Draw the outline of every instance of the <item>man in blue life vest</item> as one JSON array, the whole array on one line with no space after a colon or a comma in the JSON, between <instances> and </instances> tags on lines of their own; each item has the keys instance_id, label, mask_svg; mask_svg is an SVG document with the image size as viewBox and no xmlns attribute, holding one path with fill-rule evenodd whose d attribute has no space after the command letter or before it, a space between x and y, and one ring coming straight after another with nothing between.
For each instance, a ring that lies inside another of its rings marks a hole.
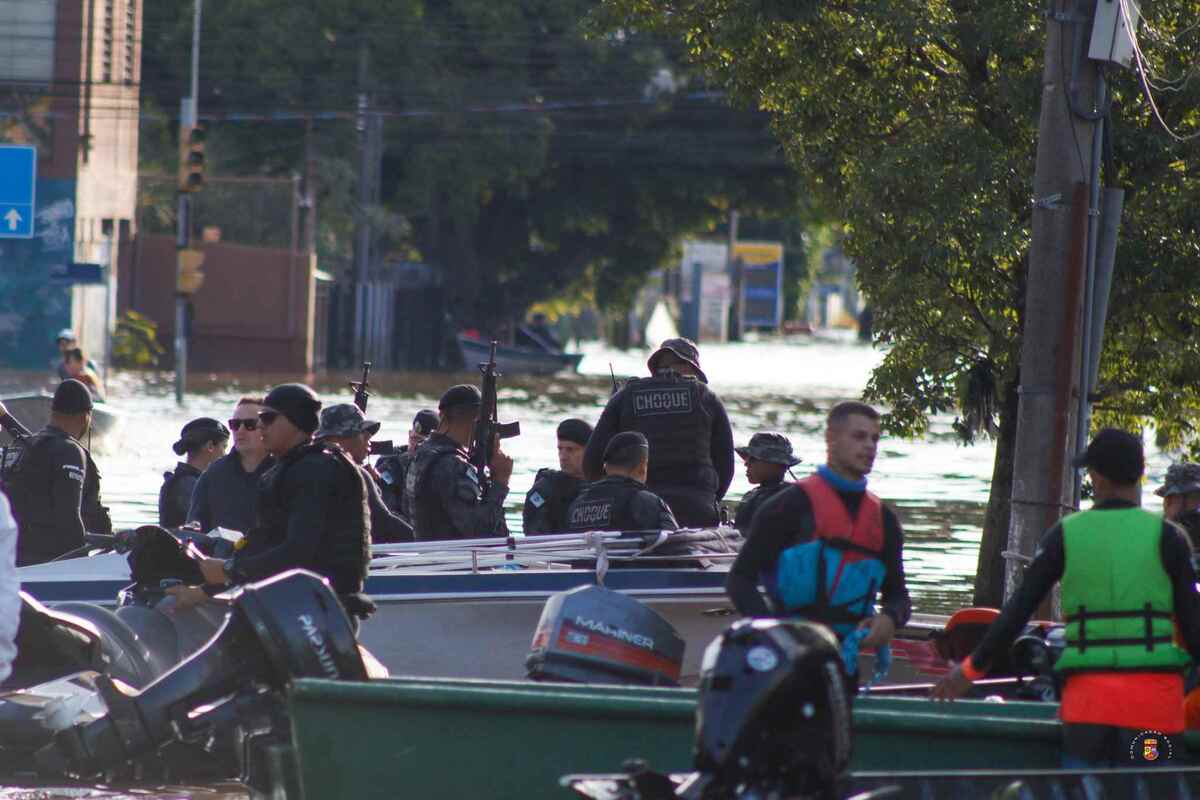
<instances>
[{"instance_id":1,"label":"man in blue life vest","mask_svg":"<svg viewBox=\"0 0 1200 800\"><path fill-rule=\"evenodd\" d=\"M1046 532L1020 583L974 651L933 689L932 697L943 701L961 697L1018 635L1057 581L1062 583L1061 604L1066 620L1066 647L1054 667L1064 678L1059 714L1063 724L1063 763L1068 768L1123 765L1148 766L1171 759L1171 747L1144 749L1141 740L1148 731L1163 737L1181 736L1184 726L1184 667L1200 653L1200 602L1188 539L1180 527L1139 506L1144 460L1141 437L1112 428L1100 431L1074 463L1086 467L1094 488L1094 508L1065 517Z\"/></svg>"},{"instance_id":2,"label":"man in blue life vest","mask_svg":"<svg viewBox=\"0 0 1200 800\"><path fill-rule=\"evenodd\" d=\"M748 536L727 578L727 592L735 607L745 616L796 616L830 625L841 641L859 629L867 629L858 646L879 648L887 644L912 613L903 567L903 532L895 513L866 489L867 477L874 465L880 434L880 415L869 405L850 401L837 404L828 415L826 430L827 461L817 472L773 496L755 513ZM881 613L874 613L877 595L881 603ZM766 588L766 598L757 590L760 583Z\"/></svg>"}]
</instances>

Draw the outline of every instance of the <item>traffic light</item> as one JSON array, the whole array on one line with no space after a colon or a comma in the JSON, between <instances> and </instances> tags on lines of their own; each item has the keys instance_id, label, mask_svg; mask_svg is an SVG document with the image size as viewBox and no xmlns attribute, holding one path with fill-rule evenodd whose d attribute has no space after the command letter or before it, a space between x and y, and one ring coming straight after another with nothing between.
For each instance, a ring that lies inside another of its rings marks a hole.
<instances>
[{"instance_id":1,"label":"traffic light","mask_svg":"<svg viewBox=\"0 0 1200 800\"><path fill-rule=\"evenodd\" d=\"M194 293L203 285L204 277L202 267L205 257L204 252L196 249L182 249L177 251L178 256L177 273L177 293L189 295Z\"/></svg>"},{"instance_id":2,"label":"traffic light","mask_svg":"<svg viewBox=\"0 0 1200 800\"><path fill-rule=\"evenodd\" d=\"M205 146L206 132L203 125L198 124L189 128L181 129L180 144L179 190L183 192L194 192L203 188L206 165L205 160Z\"/></svg>"}]
</instances>

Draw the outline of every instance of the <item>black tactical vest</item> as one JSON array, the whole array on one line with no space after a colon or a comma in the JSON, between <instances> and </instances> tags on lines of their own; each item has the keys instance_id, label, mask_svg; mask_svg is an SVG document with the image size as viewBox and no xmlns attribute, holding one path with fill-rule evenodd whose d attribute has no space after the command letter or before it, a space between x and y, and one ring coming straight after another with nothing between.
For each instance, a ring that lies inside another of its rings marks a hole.
<instances>
[{"instance_id":1,"label":"black tactical vest","mask_svg":"<svg viewBox=\"0 0 1200 800\"><path fill-rule=\"evenodd\" d=\"M534 483L526 498L523 510L524 530L525 535L555 533L566 530L567 511L571 503L579 494L585 482L562 471L544 468L537 473Z\"/></svg>"},{"instance_id":2,"label":"black tactical vest","mask_svg":"<svg viewBox=\"0 0 1200 800\"><path fill-rule=\"evenodd\" d=\"M63 434L41 430L8 450L4 475L5 488L9 497L14 516L18 522L25 524L33 523L50 513L52 503L49 472L42 449L55 438L70 438Z\"/></svg>"},{"instance_id":3,"label":"black tactical vest","mask_svg":"<svg viewBox=\"0 0 1200 800\"><path fill-rule=\"evenodd\" d=\"M648 378L631 379L626 385L619 415L619 431L635 430L645 435L650 445L648 485L680 483L679 473L700 466L712 467L710 448L713 421L702 403L706 390L696 378L685 377L669 372Z\"/></svg>"},{"instance_id":4,"label":"black tactical vest","mask_svg":"<svg viewBox=\"0 0 1200 800\"><path fill-rule=\"evenodd\" d=\"M572 532L634 530L637 525L630 512L631 503L635 496L645 488L641 483L625 477L609 477L587 485L570 506L567 513L567 531Z\"/></svg>"},{"instance_id":5,"label":"black tactical vest","mask_svg":"<svg viewBox=\"0 0 1200 800\"><path fill-rule=\"evenodd\" d=\"M326 529L310 564L297 565L327 577L338 595L361 592L366 578L370 556L370 514L366 489L359 469L340 448L324 443L314 443L297 448L287 454L264 475L259 489L258 506L259 525L247 535L253 549L260 552L282 544L286 540L289 511L286 502L289 473L309 459L330 459L338 465L337 478L329 488L335 495Z\"/></svg>"},{"instance_id":6,"label":"black tactical vest","mask_svg":"<svg viewBox=\"0 0 1200 800\"><path fill-rule=\"evenodd\" d=\"M443 538L455 530L454 524L442 505L439 494L427 487L427 478L441 458L451 458L464 451L457 443L445 436L434 434L419 446L407 471L405 492L407 506L411 513L415 540Z\"/></svg>"}]
</instances>

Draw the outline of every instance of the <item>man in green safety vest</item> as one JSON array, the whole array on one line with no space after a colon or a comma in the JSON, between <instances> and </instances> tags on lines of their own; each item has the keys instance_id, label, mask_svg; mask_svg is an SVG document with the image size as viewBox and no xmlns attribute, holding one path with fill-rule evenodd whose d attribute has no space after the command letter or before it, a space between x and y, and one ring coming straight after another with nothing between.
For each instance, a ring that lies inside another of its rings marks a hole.
<instances>
[{"instance_id":1,"label":"man in green safety vest","mask_svg":"<svg viewBox=\"0 0 1200 800\"><path fill-rule=\"evenodd\" d=\"M1145 467L1141 438L1123 431L1105 428L1073 463L1086 468L1094 488L1094 508L1067 516L1046 533L1022 581L973 653L937 684L932 693L935 699L951 700L964 694L1016 637L1057 581L1061 581L1067 645L1054 667L1064 678L1060 710L1064 733L1063 762L1067 768L1106 766L1148 766L1172 759L1171 736L1181 740L1184 727L1184 668L1200 654L1200 603L1188 538L1178 526L1139 506L1139 484Z\"/></svg>"}]
</instances>

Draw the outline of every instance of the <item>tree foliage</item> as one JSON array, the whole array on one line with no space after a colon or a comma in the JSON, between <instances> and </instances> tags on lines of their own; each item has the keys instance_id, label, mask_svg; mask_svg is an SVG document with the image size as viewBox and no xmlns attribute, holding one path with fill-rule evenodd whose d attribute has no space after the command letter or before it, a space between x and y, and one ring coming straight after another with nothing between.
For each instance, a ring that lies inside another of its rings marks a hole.
<instances>
[{"instance_id":1,"label":"tree foliage","mask_svg":"<svg viewBox=\"0 0 1200 800\"><path fill-rule=\"evenodd\" d=\"M587 0L327 0L298 4L277 0L247 0L210 9L204 25L201 66L201 110L212 118L211 159L217 172L277 175L303 170L304 114L313 114L320 183L321 254L326 264L350 261L358 155L355 113L361 57L366 53L371 110L385 120L379 218L393 221L379 248L396 256L422 258L445 269L460 323L488 327L583 280L602 305L623 306L649 270L667 260L681 235L709 230L731 206L780 215L798 210L796 181L761 112L731 109L707 89L675 40L649 34L588 38L581 24L595 4ZM145 96L157 108L170 108L186 82L191 0L165 0L147 7Z\"/></svg>"},{"instance_id":2,"label":"tree foliage","mask_svg":"<svg viewBox=\"0 0 1200 800\"><path fill-rule=\"evenodd\" d=\"M857 263L861 288L875 310L875 338L889 349L865 393L891 407L886 421L892 431L912 435L926 430L930 415L958 410L958 430L967 441L982 432L1000 435L981 558L977 602L997 602L999 546L1007 532L1016 408L1046 21L1045 3L1027 0L999 3L976 0L835 0L785 3L774 0L604 0L593 21L599 30L664 32L686 43L692 60L739 103L766 111L792 163L830 216L844 223L844 249ZM1103 357L1097 423L1156 424L1162 444L1172 447L1198 442L1194 412L1200 402L1200 342L1193 334L1200 319L1193 278L1200 242L1197 232L1197 146L1174 141L1154 120L1134 73L1109 73L1113 97L1111 125L1115 156L1105 171L1106 182L1128 188ZM1193 80L1200 60L1199 10L1188 0L1166 0L1147 5L1141 40L1159 106L1167 124L1192 132L1200 125L1200 81ZM1057 81L1070 79L1065 57ZM1076 4L1053 2L1056 11Z\"/></svg>"}]
</instances>

